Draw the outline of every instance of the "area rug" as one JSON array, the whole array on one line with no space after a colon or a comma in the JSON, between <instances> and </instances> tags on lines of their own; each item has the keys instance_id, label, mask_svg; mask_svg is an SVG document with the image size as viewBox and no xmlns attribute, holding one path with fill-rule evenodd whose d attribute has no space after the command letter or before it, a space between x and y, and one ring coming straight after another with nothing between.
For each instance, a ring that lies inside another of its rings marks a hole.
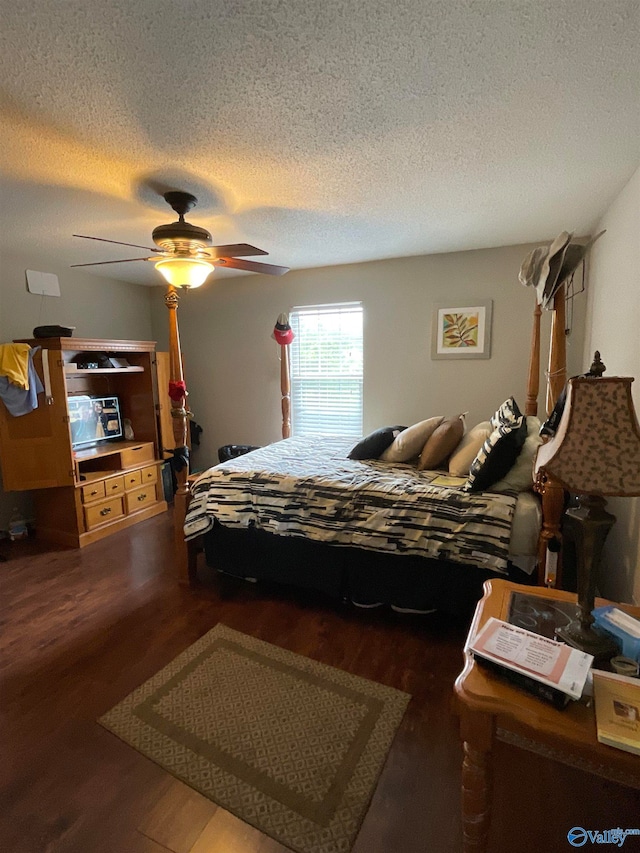
<instances>
[{"instance_id":1,"label":"area rug","mask_svg":"<svg viewBox=\"0 0 640 853\"><path fill-rule=\"evenodd\" d=\"M351 849L394 736L410 698L406 693L347 673L218 625L100 719L100 724L196 790L266 834L299 853L346 853Z\"/></svg>"}]
</instances>

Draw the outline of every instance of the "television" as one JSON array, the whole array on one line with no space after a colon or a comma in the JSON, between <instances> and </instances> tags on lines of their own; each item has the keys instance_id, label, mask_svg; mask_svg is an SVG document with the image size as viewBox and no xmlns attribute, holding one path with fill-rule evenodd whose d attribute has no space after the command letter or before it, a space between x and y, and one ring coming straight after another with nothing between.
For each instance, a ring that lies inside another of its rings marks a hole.
<instances>
[{"instance_id":1,"label":"television","mask_svg":"<svg viewBox=\"0 0 640 853\"><path fill-rule=\"evenodd\" d=\"M123 428L118 396L75 395L68 398L68 406L72 443L73 449L94 446L100 443L123 438Z\"/></svg>"}]
</instances>

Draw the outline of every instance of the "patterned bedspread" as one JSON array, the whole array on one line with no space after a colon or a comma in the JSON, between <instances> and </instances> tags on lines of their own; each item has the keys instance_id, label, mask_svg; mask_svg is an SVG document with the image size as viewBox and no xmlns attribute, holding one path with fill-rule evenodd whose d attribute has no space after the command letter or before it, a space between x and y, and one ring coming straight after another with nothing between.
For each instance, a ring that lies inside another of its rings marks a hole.
<instances>
[{"instance_id":1,"label":"patterned bedspread","mask_svg":"<svg viewBox=\"0 0 640 853\"><path fill-rule=\"evenodd\" d=\"M185 535L188 540L211 529L215 519L224 526L240 528L252 526L277 535L305 537L319 541L393 553L431 557L506 572L510 534L516 499L515 493L469 493L462 490L463 480L446 477L432 471L418 471L414 466L378 461L354 461L346 458L354 439L319 437L294 437L275 443L211 468L196 481L185 523Z\"/></svg>"}]
</instances>

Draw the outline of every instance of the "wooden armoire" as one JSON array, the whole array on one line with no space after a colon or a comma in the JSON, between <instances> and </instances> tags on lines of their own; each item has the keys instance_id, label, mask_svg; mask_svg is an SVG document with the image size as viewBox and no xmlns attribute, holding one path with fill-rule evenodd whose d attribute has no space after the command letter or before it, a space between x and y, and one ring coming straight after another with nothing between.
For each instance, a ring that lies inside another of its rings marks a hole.
<instances>
[{"instance_id":1,"label":"wooden armoire","mask_svg":"<svg viewBox=\"0 0 640 853\"><path fill-rule=\"evenodd\" d=\"M35 339L21 341L40 348L34 355L34 365L42 380L48 372L51 393L38 395L38 409L14 418L0 402L0 460L5 491L32 491L34 498L36 536L61 545L81 547L166 510L161 474L162 458L159 423L165 421L169 402L158 391L154 342L73 338ZM74 447L68 401L77 396L117 397L122 420L129 420L134 438L95 442L92 446Z\"/></svg>"}]
</instances>

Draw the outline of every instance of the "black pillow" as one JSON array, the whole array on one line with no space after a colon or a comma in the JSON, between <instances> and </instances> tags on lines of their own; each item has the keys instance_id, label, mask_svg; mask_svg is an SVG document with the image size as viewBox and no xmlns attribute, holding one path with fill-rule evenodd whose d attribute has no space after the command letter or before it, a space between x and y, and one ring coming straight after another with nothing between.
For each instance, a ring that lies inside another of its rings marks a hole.
<instances>
[{"instance_id":1,"label":"black pillow","mask_svg":"<svg viewBox=\"0 0 640 853\"><path fill-rule=\"evenodd\" d=\"M391 444L399 433L407 427L397 425L378 429L360 440L352 449L348 455L348 459L358 460L377 459Z\"/></svg>"},{"instance_id":2,"label":"black pillow","mask_svg":"<svg viewBox=\"0 0 640 853\"><path fill-rule=\"evenodd\" d=\"M468 480L464 487L473 492L486 490L505 476L515 463L521 451L527 436L527 421L520 411L514 399L510 398L499 408L491 419L493 430L490 436L486 439L471 466Z\"/></svg>"}]
</instances>

